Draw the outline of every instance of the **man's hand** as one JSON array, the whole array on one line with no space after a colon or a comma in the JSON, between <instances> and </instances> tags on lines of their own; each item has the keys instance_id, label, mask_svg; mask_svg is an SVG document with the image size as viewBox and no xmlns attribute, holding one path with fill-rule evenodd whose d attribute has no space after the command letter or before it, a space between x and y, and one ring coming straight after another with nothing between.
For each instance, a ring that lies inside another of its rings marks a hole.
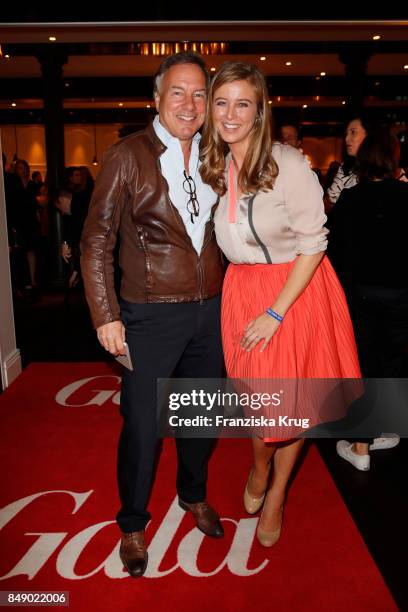
<instances>
[{"instance_id":1,"label":"man's hand","mask_svg":"<svg viewBox=\"0 0 408 612\"><path fill-rule=\"evenodd\" d=\"M113 321L97 328L97 336L100 343L103 347L113 355L117 356L118 354L125 355L124 340L125 342L125 329L123 323L120 321Z\"/></svg>"},{"instance_id":2,"label":"man's hand","mask_svg":"<svg viewBox=\"0 0 408 612\"><path fill-rule=\"evenodd\" d=\"M68 265L69 262L70 257L71 259L72 253L70 246L65 242L63 242L61 246L61 256Z\"/></svg>"}]
</instances>

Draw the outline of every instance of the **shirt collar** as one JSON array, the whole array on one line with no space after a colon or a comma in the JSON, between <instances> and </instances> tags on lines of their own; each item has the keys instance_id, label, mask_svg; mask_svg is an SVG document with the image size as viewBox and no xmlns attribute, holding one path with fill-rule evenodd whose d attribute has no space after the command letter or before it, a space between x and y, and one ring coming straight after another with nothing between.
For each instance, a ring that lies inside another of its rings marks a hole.
<instances>
[{"instance_id":1,"label":"shirt collar","mask_svg":"<svg viewBox=\"0 0 408 612\"><path fill-rule=\"evenodd\" d=\"M171 143L176 141L179 142L178 138L171 135L164 126L160 123L159 114L157 114L153 121L153 127L158 137L167 148ZM202 137L198 131L192 139L194 143L198 143Z\"/></svg>"}]
</instances>

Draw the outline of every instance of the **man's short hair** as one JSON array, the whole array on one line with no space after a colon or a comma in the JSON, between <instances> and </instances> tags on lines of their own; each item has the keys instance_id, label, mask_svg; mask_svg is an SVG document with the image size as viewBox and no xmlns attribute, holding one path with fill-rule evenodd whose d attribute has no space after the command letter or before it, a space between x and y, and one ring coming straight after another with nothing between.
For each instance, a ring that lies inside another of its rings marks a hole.
<instances>
[{"instance_id":1,"label":"man's short hair","mask_svg":"<svg viewBox=\"0 0 408 612\"><path fill-rule=\"evenodd\" d=\"M203 59L199 54L192 51L184 51L170 55L163 60L154 78L153 96L158 95L160 91L161 82L164 75L172 66L182 64L195 64L201 69L205 77L206 89L208 89L210 78L206 65Z\"/></svg>"}]
</instances>

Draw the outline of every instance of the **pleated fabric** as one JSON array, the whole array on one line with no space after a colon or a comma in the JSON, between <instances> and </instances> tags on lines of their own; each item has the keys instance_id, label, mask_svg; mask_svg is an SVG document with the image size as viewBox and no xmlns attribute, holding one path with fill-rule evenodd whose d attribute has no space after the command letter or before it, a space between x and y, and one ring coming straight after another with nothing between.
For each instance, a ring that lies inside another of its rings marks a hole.
<instances>
[{"instance_id":1,"label":"pleated fabric","mask_svg":"<svg viewBox=\"0 0 408 612\"><path fill-rule=\"evenodd\" d=\"M291 307L265 350L260 352L262 341L249 353L239 345L245 329L250 322L271 307L286 281L297 260L280 264L230 264L225 275L222 298L222 327L223 347L228 378L245 380L252 379L359 379L361 375L353 329L344 292L328 259L324 256L309 284ZM291 387L292 405L286 404L286 412L293 417L311 417L311 427L332 418L322 416L321 406L310 409L310 404L300 397L299 387ZM287 435L276 428L272 437L263 433L264 440L289 439L291 430L287 429ZM265 382L254 386L251 382L251 391L266 390ZM345 416L343 410L337 410L337 417ZM242 382L241 389L248 388L247 382ZM321 388L316 388L316 393L321 395ZM309 384L306 393L311 393ZM272 408L267 414L274 414Z\"/></svg>"}]
</instances>

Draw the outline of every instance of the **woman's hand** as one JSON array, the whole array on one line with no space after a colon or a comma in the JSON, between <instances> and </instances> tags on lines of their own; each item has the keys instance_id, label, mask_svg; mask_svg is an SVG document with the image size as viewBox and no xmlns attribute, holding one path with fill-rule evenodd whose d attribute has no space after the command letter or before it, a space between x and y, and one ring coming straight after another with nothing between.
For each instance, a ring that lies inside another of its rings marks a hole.
<instances>
[{"instance_id":1,"label":"woman's hand","mask_svg":"<svg viewBox=\"0 0 408 612\"><path fill-rule=\"evenodd\" d=\"M264 340L260 350L261 353L267 346L270 340L277 330L280 324L280 322L266 313L264 313L251 322L248 325L241 340L241 345L243 349L250 351L257 345L260 340Z\"/></svg>"}]
</instances>

